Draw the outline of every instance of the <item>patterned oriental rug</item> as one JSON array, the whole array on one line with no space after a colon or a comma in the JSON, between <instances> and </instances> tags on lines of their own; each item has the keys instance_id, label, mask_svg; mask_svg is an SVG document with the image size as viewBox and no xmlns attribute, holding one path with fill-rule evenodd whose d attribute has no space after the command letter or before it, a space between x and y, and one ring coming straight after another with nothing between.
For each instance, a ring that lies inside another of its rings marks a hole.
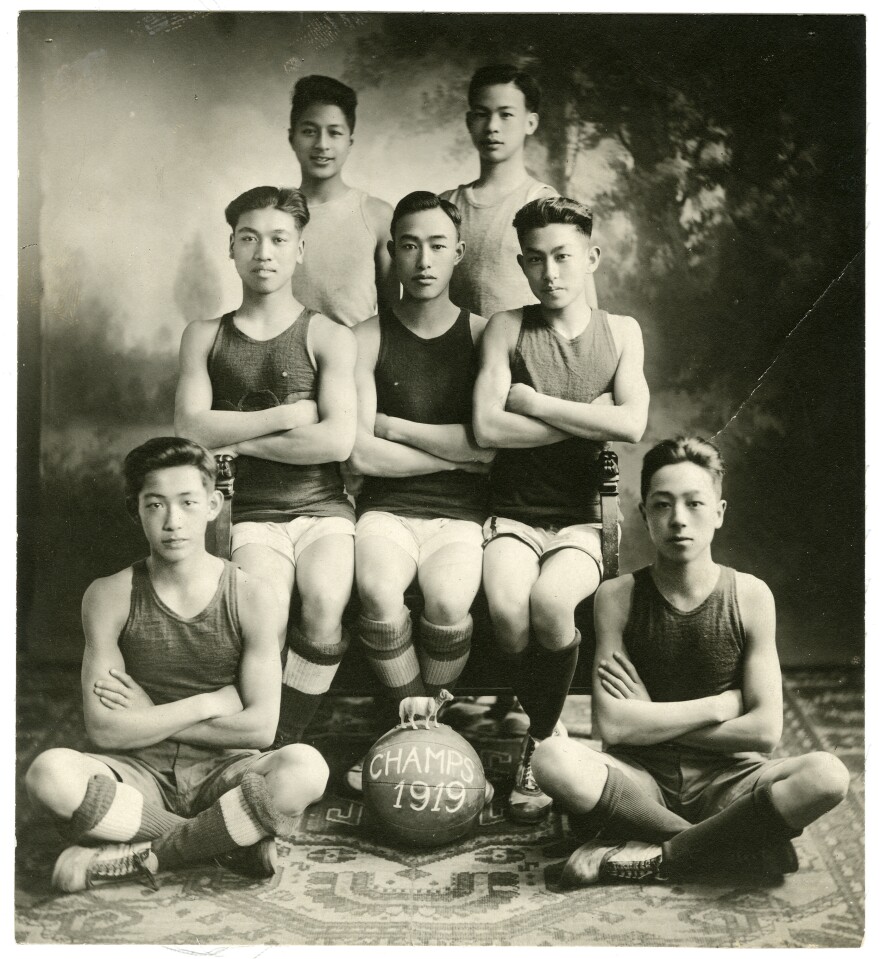
<instances>
[{"instance_id":1,"label":"patterned oriental rug","mask_svg":"<svg viewBox=\"0 0 880 959\"><path fill-rule=\"evenodd\" d=\"M562 893L554 890L553 875L579 842L571 833L566 815L555 813L534 828L508 822L504 810L520 739L487 713L486 701L456 704L444 719L473 743L497 792L470 838L436 850L406 850L383 845L365 825L363 804L342 784L343 773L380 734L369 699L335 698L325 701L310 739L329 761L333 775L326 797L304 815L294 840L279 844L280 870L270 882L252 882L213 863L162 876L158 893L134 881L73 895L55 895L49 886L52 863L64 844L54 828L34 818L21 787L22 773L36 753L52 745L84 746L77 677L69 673L19 678L16 894L16 938L25 943L424 945L792 947L859 947L864 933L864 697L862 676L845 671L800 672L785 675L785 732L779 756L825 748L840 757L850 769L853 785L845 802L795 840L801 869L777 884L607 885ZM589 697L570 697L563 718L572 736L590 739Z\"/></svg>"}]
</instances>

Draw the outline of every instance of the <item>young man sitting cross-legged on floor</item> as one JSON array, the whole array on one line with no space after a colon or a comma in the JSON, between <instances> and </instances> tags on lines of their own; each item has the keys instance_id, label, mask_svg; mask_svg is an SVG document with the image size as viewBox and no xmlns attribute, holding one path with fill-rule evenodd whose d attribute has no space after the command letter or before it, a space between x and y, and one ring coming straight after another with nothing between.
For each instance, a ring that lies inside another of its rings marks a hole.
<instances>
[{"instance_id":1,"label":"young man sitting cross-legged on floor","mask_svg":"<svg viewBox=\"0 0 880 959\"><path fill-rule=\"evenodd\" d=\"M608 751L600 752L569 740L545 740L533 754L533 771L539 785L597 837L576 851L564 868L563 883L577 885L617 879L686 879L737 872L778 876L798 868L791 838L844 799L850 779L846 768L835 756L820 751L792 758L768 758L782 731L782 686L775 640L775 611L772 593L761 579L714 563L710 547L716 530L722 525L726 503L721 497L722 462L716 447L700 439L681 438L662 442L646 454L641 477L642 513L657 554L653 565L601 585L595 599L597 646L593 682L598 729Z\"/></svg>"},{"instance_id":2,"label":"young man sitting cross-legged on floor","mask_svg":"<svg viewBox=\"0 0 880 959\"><path fill-rule=\"evenodd\" d=\"M150 547L150 557L91 585L82 600L85 642L82 685L86 730L100 754L55 747L37 756L26 774L26 785L32 801L68 824L72 844L57 859L51 882L59 891L74 892L105 881L154 872L220 856L236 869L255 875L272 876L276 862L275 836L289 835L300 813L324 793L329 768L317 750L301 743L261 754L272 742L279 714L280 668L275 623L278 615L272 589L261 580L206 552L204 530L220 509L213 456L190 440L164 437L148 441L128 454L124 467L127 508L141 522Z\"/></svg>"}]
</instances>

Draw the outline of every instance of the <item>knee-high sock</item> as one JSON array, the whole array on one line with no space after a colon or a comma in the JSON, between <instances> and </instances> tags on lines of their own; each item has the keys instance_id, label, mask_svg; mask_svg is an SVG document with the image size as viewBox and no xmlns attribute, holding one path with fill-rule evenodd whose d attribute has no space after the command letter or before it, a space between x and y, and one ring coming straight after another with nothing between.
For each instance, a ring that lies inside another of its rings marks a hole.
<instances>
[{"instance_id":1,"label":"knee-high sock","mask_svg":"<svg viewBox=\"0 0 880 959\"><path fill-rule=\"evenodd\" d=\"M433 697L443 688L451 689L463 670L469 657L473 630L473 620L469 613L464 619L454 625L442 626L431 623L422 615L420 621L420 628L418 657L426 693Z\"/></svg>"},{"instance_id":2,"label":"knee-high sock","mask_svg":"<svg viewBox=\"0 0 880 959\"><path fill-rule=\"evenodd\" d=\"M606 781L596 807L590 813L569 813L570 824L576 833L588 838L598 835L603 837L659 843L671 838L692 826L689 822L642 792L640 788L618 769L609 766Z\"/></svg>"},{"instance_id":3,"label":"knee-high sock","mask_svg":"<svg viewBox=\"0 0 880 959\"><path fill-rule=\"evenodd\" d=\"M152 850L157 856L160 868L172 868L186 863L208 859L256 843L266 836L290 837L294 833L298 817L289 817L279 812L263 776L255 772L248 772L243 778L241 784L225 793L208 809L174 827L152 843Z\"/></svg>"},{"instance_id":4,"label":"knee-high sock","mask_svg":"<svg viewBox=\"0 0 880 959\"><path fill-rule=\"evenodd\" d=\"M69 836L77 843L92 840L98 841L133 842L154 839L186 820L181 817L150 802L135 788L107 776L93 775L89 780L83 801L75 811L69 823Z\"/></svg>"},{"instance_id":5,"label":"knee-high sock","mask_svg":"<svg viewBox=\"0 0 880 959\"><path fill-rule=\"evenodd\" d=\"M280 715L276 742L284 744L298 742L312 719L323 696L329 688L349 643L349 634L343 629L340 643L318 646L310 642L300 628L292 626L289 630L289 643L283 665Z\"/></svg>"},{"instance_id":6,"label":"knee-high sock","mask_svg":"<svg viewBox=\"0 0 880 959\"><path fill-rule=\"evenodd\" d=\"M719 813L683 831L663 844L662 876L674 879L684 879L730 867L747 865L755 859L756 852L785 843L802 833L787 824L773 804L769 783L740 798Z\"/></svg>"},{"instance_id":7,"label":"knee-high sock","mask_svg":"<svg viewBox=\"0 0 880 959\"><path fill-rule=\"evenodd\" d=\"M574 637L569 645L560 650L551 651L546 649L532 637L517 673L514 690L530 720L530 735L539 740L549 737L560 717L577 664L580 633L576 629Z\"/></svg>"},{"instance_id":8,"label":"knee-high sock","mask_svg":"<svg viewBox=\"0 0 880 959\"><path fill-rule=\"evenodd\" d=\"M409 610L405 607L398 620L380 621L368 619L362 615L358 616L357 629L368 659L374 671L387 692L398 701L409 696L425 696L417 655L412 640L412 624Z\"/></svg>"}]
</instances>

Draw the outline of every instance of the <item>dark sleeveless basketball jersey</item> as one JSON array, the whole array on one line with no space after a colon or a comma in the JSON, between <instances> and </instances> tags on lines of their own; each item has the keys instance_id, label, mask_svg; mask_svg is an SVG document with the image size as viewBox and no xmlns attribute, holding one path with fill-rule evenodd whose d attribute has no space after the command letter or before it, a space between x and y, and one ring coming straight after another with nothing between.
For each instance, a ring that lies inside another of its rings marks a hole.
<instances>
[{"instance_id":1,"label":"dark sleeveless basketball jersey","mask_svg":"<svg viewBox=\"0 0 880 959\"><path fill-rule=\"evenodd\" d=\"M470 314L463 310L448 331L434 338L424 339L413 333L390 310L380 313L380 346L375 372L378 411L387 415L429 424L471 423L472 395L477 369L477 354L470 328ZM487 511L488 476L458 470L452 470L411 477L366 477L358 501L359 516L370 510L380 510L420 519L450 518L483 522Z\"/></svg>"},{"instance_id":2,"label":"dark sleeveless basketball jersey","mask_svg":"<svg viewBox=\"0 0 880 959\"><path fill-rule=\"evenodd\" d=\"M631 611L623 633L623 640L631 660L653 700L667 702L690 700L718 694L729 689L742 688L745 635L737 600L736 575L732 568L721 566L717 584L705 601L694 610L682 611L671 605L658 590L651 575L651 566L635 572Z\"/></svg>"},{"instance_id":3,"label":"dark sleeveless basketball jersey","mask_svg":"<svg viewBox=\"0 0 880 959\"><path fill-rule=\"evenodd\" d=\"M277 336L265 341L255 340L236 327L233 312L223 316L208 358L208 369L213 391L212 409L254 411L302 399L315 399L317 392L317 373L307 351L307 335L313 311L305 308L291 326ZM354 519L353 510L345 495L338 462L312 465L289 464L240 455L236 460L235 494L233 500L233 520L285 522L297 516L341 516Z\"/></svg>"},{"instance_id":4,"label":"dark sleeveless basketball jersey","mask_svg":"<svg viewBox=\"0 0 880 959\"><path fill-rule=\"evenodd\" d=\"M215 594L205 608L193 618L183 618L165 605L154 589L145 559L132 564L132 584L129 616L117 643L125 662L125 669L147 693L155 705L172 702L201 693L212 692L237 681L242 651L242 640L238 611L236 585L238 569L226 560Z\"/></svg>"},{"instance_id":5,"label":"dark sleeveless basketball jersey","mask_svg":"<svg viewBox=\"0 0 880 959\"><path fill-rule=\"evenodd\" d=\"M492 513L537 527L560 527L577 524L601 522L598 457L603 443L576 437L571 437L558 443L529 449L500 449L493 464L491 476L490 508ZM611 390L619 359L605 310L592 310L590 323L580 335L571 340L561 337L544 321L540 304L523 308L523 319L511 367L512 383L524 383L543 394L586 404Z\"/></svg>"}]
</instances>

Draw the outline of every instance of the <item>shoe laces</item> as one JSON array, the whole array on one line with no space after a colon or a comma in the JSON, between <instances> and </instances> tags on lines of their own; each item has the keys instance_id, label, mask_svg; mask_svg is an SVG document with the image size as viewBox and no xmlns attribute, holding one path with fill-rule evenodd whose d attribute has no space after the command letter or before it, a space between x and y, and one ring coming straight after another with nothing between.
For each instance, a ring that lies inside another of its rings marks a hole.
<instances>
[{"instance_id":1,"label":"shoe laces","mask_svg":"<svg viewBox=\"0 0 880 959\"><path fill-rule=\"evenodd\" d=\"M520 779L520 788L526 791L531 791L536 792L540 791L539 787L533 775L531 764L532 755L538 743L529 735L527 735L520 766L522 771Z\"/></svg>"},{"instance_id":2,"label":"shoe laces","mask_svg":"<svg viewBox=\"0 0 880 959\"><path fill-rule=\"evenodd\" d=\"M147 879L154 890L158 891L158 886L154 875L146 861L150 852L150 848L146 847L140 850L135 850L129 845L128 852L97 860L93 863L89 870L89 878L92 882L97 879L119 879L133 874L137 874Z\"/></svg>"},{"instance_id":3,"label":"shoe laces","mask_svg":"<svg viewBox=\"0 0 880 959\"><path fill-rule=\"evenodd\" d=\"M607 863L610 873L617 878L632 880L646 878L657 873L658 861L656 857L649 859Z\"/></svg>"}]
</instances>

